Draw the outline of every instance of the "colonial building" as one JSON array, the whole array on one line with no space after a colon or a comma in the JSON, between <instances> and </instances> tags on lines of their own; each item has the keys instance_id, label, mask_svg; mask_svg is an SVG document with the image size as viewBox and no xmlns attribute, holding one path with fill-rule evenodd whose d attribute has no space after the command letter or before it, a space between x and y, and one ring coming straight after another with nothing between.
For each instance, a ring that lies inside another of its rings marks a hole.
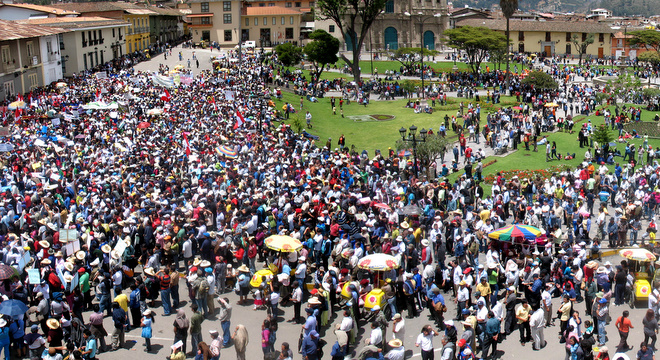
<instances>
[{"instance_id":1,"label":"colonial building","mask_svg":"<svg viewBox=\"0 0 660 360\"><path fill-rule=\"evenodd\" d=\"M36 18L70 16L76 16L81 15L77 12L72 10L66 10L48 6L23 3L13 3L9 4L0 4L0 19L5 20L22 20Z\"/></svg>"},{"instance_id":2,"label":"colonial building","mask_svg":"<svg viewBox=\"0 0 660 360\"><path fill-rule=\"evenodd\" d=\"M64 29L69 31L60 35L59 40L59 49L61 53L61 65L63 75L67 77L80 72L91 69L101 64L120 57L126 53L126 29L130 24L121 20L98 17L86 17L65 17L25 20L20 23L35 25L51 26Z\"/></svg>"},{"instance_id":3,"label":"colonial building","mask_svg":"<svg viewBox=\"0 0 660 360\"><path fill-rule=\"evenodd\" d=\"M612 40L615 30L611 29L608 25L595 22L579 21L574 22L560 21L540 21L510 20L511 51L522 53L535 53L547 56L567 56L575 58L579 56L572 42L573 36L577 34L579 42L584 41L590 33L594 35L594 42L587 47L584 57L601 58L608 58L612 52ZM506 30L506 19L467 19L456 23L456 28L466 25L476 27L481 26L496 30L504 34Z\"/></svg>"},{"instance_id":4,"label":"colonial building","mask_svg":"<svg viewBox=\"0 0 660 360\"><path fill-rule=\"evenodd\" d=\"M61 55L56 41L58 34L67 33L65 29L53 27L44 27L26 24L21 24L11 21L0 20L0 100L4 100L18 93L25 93L35 88L43 86L61 78L61 72L57 72Z\"/></svg>"}]
</instances>

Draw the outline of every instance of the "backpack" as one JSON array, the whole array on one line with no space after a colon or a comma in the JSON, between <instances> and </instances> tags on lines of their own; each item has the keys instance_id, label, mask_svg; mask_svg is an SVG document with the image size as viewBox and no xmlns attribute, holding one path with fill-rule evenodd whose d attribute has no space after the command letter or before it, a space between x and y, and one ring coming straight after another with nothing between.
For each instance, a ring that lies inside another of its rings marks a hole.
<instances>
[{"instance_id":1,"label":"backpack","mask_svg":"<svg viewBox=\"0 0 660 360\"><path fill-rule=\"evenodd\" d=\"M203 279L200 284L197 293L200 295L206 295L208 292L210 288L210 286L207 280L205 279Z\"/></svg>"}]
</instances>

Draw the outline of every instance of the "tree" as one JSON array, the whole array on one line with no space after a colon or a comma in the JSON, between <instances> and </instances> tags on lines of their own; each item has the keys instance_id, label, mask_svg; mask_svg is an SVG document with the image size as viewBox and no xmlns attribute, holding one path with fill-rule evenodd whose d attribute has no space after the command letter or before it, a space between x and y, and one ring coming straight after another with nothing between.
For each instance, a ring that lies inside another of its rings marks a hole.
<instances>
[{"instance_id":1,"label":"tree","mask_svg":"<svg viewBox=\"0 0 660 360\"><path fill-rule=\"evenodd\" d=\"M657 67L660 66L660 53L657 51L647 51L642 53L637 56L637 60L640 62L645 62L649 64L653 67Z\"/></svg>"},{"instance_id":2,"label":"tree","mask_svg":"<svg viewBox=\"0 0 660 360\"><path fill-rule=\"evenodd\" d=\"M313 40L304 47L304 52L307 56L307 59L312 62L314 69L313 79L314 83L318 82L321 74L324 70L326 65L336 63L338 59L337 54L339 50L340 44L339 40L322 29L317 29L310 34L309 38Z\"/></svg>"},{"instance_id":3,"label":"tree","mask_svg":"<svg viewBox=\"0 0 660 360\"><path fill-rule=\"evenodd\" d=\"M441 155L446 152L450 145L450 142L447 137L444 137L438 133L435 133L427 136L425 141L417 144L416 152L418 161L420 162L421 167L425 167L427 170L427 176L430 177L433 175L429 172L429 166ZM408 150L411 148L411 144L405 142L399 139L396 144L397 151Z\"/></svg>"},{"instance_id":4,"label":"tree","mask_svg":"<svg viewBox=\"0 0 660 360\"><path fill-rule=\"evenodd\" d=\"M294 66L298 64L302 59L302 48L294 45L291 43L284 43L276 46L275 51L278 57L278 60L286 67Z\"/></svg>"},{"instance_id":5,"label":"tree","mask_svg":"<svg viewBox=\"0 0 660 360\"><path fill-rule=\"evenodd\" d=\"M552 78L552 76L542 71L534 71L530 73L523 79L522 83L526 85L532 86L536 90L550 90L557 89L558 85L556 81Z\"/></svg>"},{"instance_id":6,"label":"tree","mask_svg":"<svg viewBox=\"0 0 660 360\"><path fill-rule=\"evenodd\" d=\"M649 30L642 30L632 31L628 33L634 36L632 38L628 39L628 43L631 45L642 47L655 50L656 52L660 52L660 32L653 30L647 29Z\"/></svg>"},{"instance_id":7,"label":"tree","mask_svg":"<svg viewBox=\"0 0 660 360\"><path fill-rule=\"evenodd\" d=\"M607 82L607 86L606 90L621 99L625 100L631 92L636 91L642 87L641 81L637 76L633 76L626 72L624 72L617 76L617 80L610 80Z\"/></svg>"},{"instance_id":8,"label":"tree","mask_svg":"<svg viewBox=\"0 0 660 360\"><path fill-rule=\"evenodd\" d=\"M594 34L588 34L584 41L580 41L578 34L573 34L571 41L579 55L579 65L581 65L582 58L583 56L586 52L589 45L593 44L595 39ZM548 54L546 55L550 55L552 54Z\"/></svg>"},{"instance_id":9,"label":"tree","mask_svg":"<svg viewBox=\"0 0 660 360\"><path fill-rule=\"evenodd\" d=\"M414 48L407 47L403 48L398 48L391 57L391 58L400 62L405 69L412 70L415 64L421 61L420 52L420 48ZM438 54L438 51L424 48L422 50L424 56L434 56Z\"/></svg>"},{"instance_id":10,"label":"tree","mask_svg":"<svg viewBox=\"0 0 660 360\"><path fill-rule=\"evenodd\" d=\"M340 55L353 70L354 79L357 83L360 79L360 56L361 50L369 29L385 7L387 0L317 0L315 7L315 13L320 20L331 20L337 25L344 39L350 39L352 55L352 60L350 60L343 55Z\"/></svg>"},{"instance_id":11,"label":"tree","mask_svg":"<svg viewBox=\"0 0 660 360\"><path fill-rule=\"evenodd\" d=\"M445 30L444 33L449 39L449 44L465 51L468 57L468 64L474 74L478 74L481 64L488 55L490 51L495 51L507 48L507 40L504 35L496 31L483 27L463 26L459 28Z\"/></svg>"},{"instance_id":12,"label":"tree","mask_svg":"<svg viewBox=\"0 0 660 360\"><path fill-rule=\"evenodd\" d=\"M510 35L510 19L517 9L518 7L518 0L500 0L500 6L502 10L503 14L506 19L506 32L507 44L511 44ZM506 86L505 92L508 91L510 82L510 62L508 52L508 45L506 51L506 71L507 71L505 80Z\"/></svg>"},{"instance_id":13,"label":"tree","mask_svg":"<svg viewBox=\"0 0 660 360\"><path fill-rule=\"evenodd\" d=\"M606 144L608 144L615 139L614 138L614 137L608 128L605 124L601 124L601 125L596 127L592 136L594 141L598 143L601 147Z\"/></svg>"}]
</instances>

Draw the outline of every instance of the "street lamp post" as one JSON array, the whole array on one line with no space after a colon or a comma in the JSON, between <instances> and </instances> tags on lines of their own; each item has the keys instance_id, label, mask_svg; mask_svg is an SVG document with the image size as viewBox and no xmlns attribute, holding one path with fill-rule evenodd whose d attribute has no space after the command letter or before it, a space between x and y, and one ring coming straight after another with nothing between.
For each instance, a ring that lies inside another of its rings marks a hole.
<instances>
[{"instance_id":1,"label":"street lamp post","mask_svg":"<svg viewBox=\"0 0 660 360\"><path fill-rule=\"evenodd\" d=\"M419 133L419 138L416 137L417 129L418 129L414 124L407 130L402 127L399 131L401 137L403 142L412 144L413 148L414 164L414 171L415 177L418 177L418 168L416 152L417 144L425 142L428 131L426 129L422 128Z\"/></svg>"},{"instance_id":2,"label":"street lamp post","mask_svg":"<svg viewBox=\"0 0 660 360\"><path fill-rule=\"evenodd\" d=\"M423 36L424 38L423 27L425 22L431 19L440 17L442 14L438 13L431 15L424 16L422 12L418 12L415 16L419 16L420 32L420 47L421 69L421 78L422 94L422 98L425 99L424 75L424 45ZM412 18L413 14L404 11L404 15Z\"/></svg>"}]
</instances>

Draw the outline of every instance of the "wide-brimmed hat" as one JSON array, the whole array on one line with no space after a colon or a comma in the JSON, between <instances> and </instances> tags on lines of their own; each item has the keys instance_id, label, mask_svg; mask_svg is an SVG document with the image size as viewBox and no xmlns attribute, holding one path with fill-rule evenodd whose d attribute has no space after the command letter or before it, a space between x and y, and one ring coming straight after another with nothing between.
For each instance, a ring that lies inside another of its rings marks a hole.
<instances>
[{"instance_id":1,"label":"wide-brimmed hat","mask_svg":"<svg viewBox=\"0 0 660 360\"><path fill-rule=\"evenodd\" d=\"M144 269L144 272L146 275L153 276L155 275L154 272L153 268L149 267L148 267Z\"/></svg>"},{"instance_id":2,"label":"wide-brimmed hat","mask_svg":"<svg viewBox=\"0 0 660 360\"><path fill-rule=\"evenodd\" d=\"M404 229L408 229L410 227L408 223L405 221L403 221L400 225L400 227Z\"/></svg>"},{"instance_id":3,"label":"wide-brimmed hat","mask_svg":"<svg viewBox=\"0 0 660 360\"><path fill-rule=\"evenodd\" d=\"M602 266L597 269L597 273L600 274L607 273L607 269L604 267Z\"/></svg>"},{"instance_id":4,"label":"wide-brimmed hat","mask_svg":"<svg viewBox=\"0 0 660 360\"><path fill-rule=\"evenodd\" d=\"M401 347L403 344L401 340L397 339L393 339L389 341L388 344L390 347L395 348Z\"/></svg>"},{"instance_id":5,"label":"wide-brimmed hat","mask_svg":"<svg viewBox=\"0 0 660 360\"><path fill-rule=\"evenodd\" d=\"M101 247L102 252L103 252L107 254L109 254L112 250L112 249L109 244L106 244Z\"/></svg>"},{"instance_id":6,"label":"wide-brimmed hat","mask_svg":"<svg viewBox=\"0 0 660 360\"><path fill-rule=\"evenodd\" d=\"M64 273L63 278L66 281L64 282L70 283L72 281L73 277L73 276L69 274L65 274Z\"/></svg>"},{"instance_id":7,"label":"wide-brimmed hat","mask_svg":"<svg viewBox=\"0 0 660 360\"><path fill-rule=\"evenodd\" d=\"M120 254L119 254L118 250L114 249L116 250L112 250L110 254L113 259L118 260L120 258Z\"/></svg>"},{"instance_id":8,"label":"wide-brimmed hat","mask_svg":"<svg viewBox=\"0 0 660 360\"><path fill-rule=\"evenodd\" d=\"M148 309L144 311L143 314L145 316L151 315L152 313L153 312L149 309Z\"/></svg>"},{"instance_id":9,"label":"wide-brimmed hat","mask_svg":"<svg viewBox=\"0 0 660 360\"><path fill-rule=\"evenodd\" d=\"M421 241L421 245L427 247L425 246L429 246L429 240L425 239L422 239Z\"/></svg>"},{"instance_id":10,"label":"wide-brimmed hat","mask_svg":"<svg viewBox=\"0 0 660 360\"><path fill-rule=\"evenodd\" d=\"M319 305L323 304L315 297L312 297L308 302L309 304L314 305Z\"/></svg>"},{"instance_id":11,"label":"wide-brimmed hat","mask_svg":"<svg viewBox=\"0 0 660 360\"><path fill-rule=\"evenodd\" d=\"M193 261L193 266L199 266L202 261L201 258L195 258Z\"/></svg>"},{"instance_id":12,"label":"wide-brimmed hat","mask_svg":"<svg viewBox=\"0 0 660 360\"><path fill-rule=\"evenodd\" d=\"M250 271L248 267L244 264L239 267L236 269L240 272L247 272L249 273Z\"/></svg>"},{"instance_id":13,"label":"wide-brimmed hat","mask_svg":"<svg viewBox=\"0 0 660 360\"><path fill-rule=\"evenodd\" d=\"M47 226L50 230L55 231L57 231L57 227L56 225L52 223L48 223Z\"/></svg>"},{"instance_id":14,"label":"wide-brimmed hat","mask_svg":"<svg viewBox=\"0 0 660 360\"><path fill-rule=\"evenodd\" d=\"M42 261L41 259L41 264L44 265L50 265L52 263L50 259L43 259Z\"/></svg>"},{"instance_id":15,"label":"wide-brimmed hat","mask_svg":"<svg viewBox=\"0 0 660 360\"><path fill-rule=\"evenodd\" d=\"M203 268L210 267L211 265L211 264L208 260L204 260L198 265Z\"/></svg>"},{"instance_id":16,"label":"wide-brimmed hat","mask_svg":"<svg viewBox=\"0 0 660 360\"><path fill-rule=\"evenodd\" d=\"M60 326L60 322L57 320L52 318L47 320L47 327L51 329L58 329Z\"/></svg>"},{"instance_id":17,"label":"wide-brimmed hat","mask_svg":"<svg viewBox=\"0 0 660 360\"><path fill-rule=\"evenodd\" d=\"M71 272L75 269L74 268L73 264L69 262L65 262L64 265L65 269L70 272Z\"/></svg>"},{"instance_id":18,"label":"wide-brimmed hat","mask_svg":"<svg viewBox=\"0 0 660 360\"><path fill-rule=\"evenodd\" d=\"M586 264L587 268L592 269L597 269L599 265L597 261L591 260L593 261L590 261Z\"/></svg>"},{"instance_id":19,"label":"wide-brimmed hat","mask_svg":"<svg viewBox=\"0 0 660 360\"><path fill-rule=\"evenodd\" d=\"M75 257L79 260L84 260L86 255L84 251L80 250L81 251L76 252Z\"/></svg>"},{"instance_id":20,"label":"wide-brimmed hat","mask_svg":"<svg viewBox=\"0 0 660 360\"><path fill-rule=\"evenodd\" d=\"M40 246L40 247L45 249L50 248L50 244L49 242L45 240L42 240L38 242Z\"/></svg>"}]
</instances>

